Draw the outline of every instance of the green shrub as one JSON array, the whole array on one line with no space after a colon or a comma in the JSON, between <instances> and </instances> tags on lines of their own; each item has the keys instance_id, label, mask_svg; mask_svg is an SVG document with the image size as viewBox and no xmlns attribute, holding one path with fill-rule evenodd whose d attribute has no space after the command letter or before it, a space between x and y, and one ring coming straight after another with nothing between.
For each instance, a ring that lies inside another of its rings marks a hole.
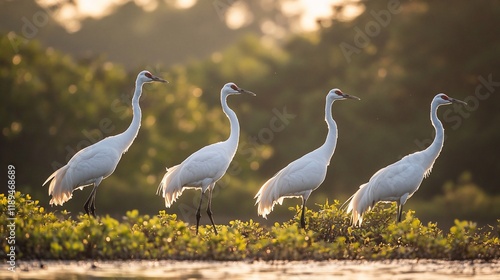
<instances>
[{"instance_id":1,"label":"green shrub","mask_svg":"<svg viewBox=\"0 0 500 280\"><path fill-rule=\"evenodd\" d=\"M107 215L97 218L80 215L74 219L67 212L49 213L28 195L17 192L15 196L15 235L16 257L23 259L62 259L71 260L94 259L164 259L187 260L304 260L359 259L373 260L418 258L459 260L470 259L497 260L500 256L500 219L495 226L480 228L473 222L455 220L454 224L446 233L434 223L422 224L420 220L414 217L414 211L405 211L405 219L400 223L395 223L396 206L377 207L366 215L362 227L351 227L349 216L339 208L339 202L321 204L319 211L306 210L307 229L299 228L300 207L290 208L297 213L292 220L282 224L276 223L270 227L265 227L256 222L235 220L226 225L217 225L218 235L214 234L212 226L200 226L198 237L194 227L162 211L153 216L139 214L137 210L128 211L120 221ZM1 225L10 223L7 196L0 194ZM10 248L8 238L1 240L1 254L4 259ZM1 236L9 236L11 227L2 226L0 230Z\"/></svg>"}]
</instances>

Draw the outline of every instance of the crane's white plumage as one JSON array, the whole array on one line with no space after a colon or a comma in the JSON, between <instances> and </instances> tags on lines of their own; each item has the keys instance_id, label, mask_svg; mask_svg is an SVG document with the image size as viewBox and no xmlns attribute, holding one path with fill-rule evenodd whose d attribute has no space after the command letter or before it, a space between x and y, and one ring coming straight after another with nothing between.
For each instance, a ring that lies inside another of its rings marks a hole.
<instances>
[{"instance_id":1,"label":"crane's white plumage","mask_svg":"<svg viewBox=\"0 0 500 280\"><path fill-rule=\"evenodd\" d=\"M186 189L200 189L204 194L210 186L212 190L214 184L223 176L228 168L236 150L229 150L223 141L205 147L192 154L180 164L168 169L161 182L158 191L165 199L165 204L168 209L182 193Z\"/></svg>"},{"instance_id":2,"label":"crane's white plumage","mask_svg":"<svg viewBox=\"0 0 500 280\"><path fill-rule=\"evenodd\" d=\"M258 214L266 218L273 208L276 203L282 204L284 198L295 197L302 197L302 206L301 227L305 227L304 215L306 202L312 192L319 187L326 177L328 165L336 147L337 135L337 127L335 122L332 117L331 108L334 101L348 98L360 100L359 98L344 93L338 89L331 89L326 98L325 113L325 117L328 127L328 134L325 143L317 149L305 155L289 164L266 182L255 196L258 207Z\"/></svg>"},{"instance_id":3,"label":"crane's white plumage","mask_svg":"<svg viewBox=\"0 0 500 280\"><path fill-rule=\"evenodd\" d=\"M447 96L441 93L434 97L431 103L431 108L430 115L432 124L435 128L436 134L434 141L427 149L406 156L400 160L376 172L370 179L368 183L361 185L359 189L347 202L349 202L347 213L352 212L352 224L361 226L364 213L372 208L378 201L389 202L396 202L398 206L397 220L401 221L402 210L405 203L418 189L423 179L429 175L432 169L434 163L441 151L444 141L444 128L437 116L437 110L439 106L454 103L467 104L464 102Z\"/></svg>"},{"instance_id":4,"label":"crane's white plumage","mask_svg":"<svg viewBox=\"0 0 500 280\"><path fill-rule=\"evenodd\" d=\"M230 121L231 130L229 138L225 141L216 143L205 147L192 154L180 164L167 169L166 173L163 177L159 186L157 193L164 197L166 206L168 209L182 193L186 189L201 189L202 195L200 199L200 203L196 214L197 220L196 232L198 232L199 222L201 216L200 210L204 193L208 190L209 194L207 212L214 228L215 233L217 233L212 217L211 206L211 199L212 191L216 183L225 173L237 150L240 129L236 113L227 106L227 96L235 94L248 93L254 95L254 93L240 88L233 83L226 83L221 90L221 103L223 111Z\"/></svg>"},{"instance_id":5,"label":"crane's white plumage","mask_svg":"<svg viewBox=\"0 0 500 280\"><path fill-rule=\"evenodd\" d=\"M133 112L133 117L132 122L126 131L118 135L108 137L98 142L79 151L71 158L67 164L54 172L43 184L44 185L50 181L49 189L49 193L52 197L50 201L50 205L62 205L71 198L74 190L78 188L82 189L84 186L95 185L84 207L86 212L95 216L95 195L96 189L101 181L113 173L120 159L122 154L126 152L137 135L139 130L141 118L141 111L139 105L139 99L141 95L143 84L156 81L161 82L167 82L164 80L154 76L149 71L142 71L137 75L135 92L132 100Z\"/></svg>"},{"instance_id":6,"label":"crane's white plumage","mask_svg":"<svg viewBox=\"0 0 500 280\"><path fill-rule=\"evenodd\" d=\"M273 210L275 204L282 204L284 198L300 197L307 200L311 193L324 181L329 161L318 159L316 152L312 152L294 161L281 170L265 183L261 188L255 197L257 199L256 204L258 204L258 214L266 218L269 213Z\"/></svg>"},{"instance_id":7,"label":"crane's white plumage","mask_svg":"<svg viewBox=\"0 0 500 280\"><path fill-rule=\"evenodd\" d=\"M67 164L56 171L45 181L43 185L52 180L49 186L49 195L53 195L50 204L60 205L72 198L72 192L77 188L82 188L87 185L98 184L102 180L112 174L117 165L121 157L121 153L107 141L111 138L107 138L93 145L81 150L71 158Z\"/></svg>"}]
</instances>

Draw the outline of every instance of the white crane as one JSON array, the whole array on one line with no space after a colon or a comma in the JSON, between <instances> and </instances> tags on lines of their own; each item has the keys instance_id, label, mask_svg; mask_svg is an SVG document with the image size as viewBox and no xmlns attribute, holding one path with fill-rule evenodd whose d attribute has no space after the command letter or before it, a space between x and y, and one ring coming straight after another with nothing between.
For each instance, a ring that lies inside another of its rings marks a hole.
<instances>
[{"instance_id":1,"label":"white crane","mask_svg":"<svg viewBox=\"0 0 500 280\"><path fill-rule=\"evenodd\" d=\"M325 179L328 165L336 147L337 137L337 126L332 117L331 108L334 101L348 98L360 100L354 96L343 93L340 89L331 89L326 97L325 118L328 128L328 132L326 140L322 146L294 161L289 164L271 178L263 185L255 196L258 207L258 214L266 218L273 208L276 203L282 204L284 198L295 197L302 197L302 205L301 226L305 229L305 218L306 202L313 190L317 189Z\"/></svg>"},{"instance_id":2,"label":"white crane","mask_svg":"<svg viewBox=\"0 0 500 280\"><path fill-rule=\"evenodd\" d=\"M467 103L447 96L446 94L440 93L435 96L431 103L430 118L436 134L432 144L424 150L413 153L404 157L400 160L378 171L370 178L369 182L360 186L358 191L345 202L349 202L347 213L352 212L352 224L356 226L361 226L364 213L372 208L378 201L389 202L396 202L398 210L397 217L397 221L400 222L404 205L407 201L418 189L423 179L430 174L434 163L441 151L444 141L444 128L437 116L437 110L439 106L457 103L467 105Z\"/></svg>"},{"instance_id":3,"label":"white crane","mask_svg":"<svg viewBox=\"0 0 500 280\"><path fill-rule=\"evenodd\" d=\"M95 203L96 191L101 181L113 173L123 153L125 153L132 144L138 133L141 121L141 110L139 104L139 100L142 93L142 87L145 83L154 82L165 82L167 81L153 75L148 71L143 71L138 74L135 84L135 92L132 100L133 116L131 124L123 133L113 136L108 137L79 151L71 158L67 164L54 172L43 184L44 185L51 180L48 193L53 196L49 203L52 205L61 205L72 198L72 194L75 189L82 189L87 186L93 185L93 189L84 205L85 212L89 215L92 214L95 218Z\"/></svg>"},{"instance_id":4,"label":"white crane","mask_svg":"<svg viewBox=\"0 0 500 280\"><path fill-rule=\"evenodd\" d=\"M248 91L239 87L231 82L224 85L221 90L221 101L222 109L230 121L230 135L227 140L206 146L192 154L180 164L167 169L166 173L163 177L156 193L164 197L166 207L169 208L182 193L186 189L201 189L201 195L196 214L197 223L196 226L196 234L198 234L199 220L200 222L202 201L206 191L208 190L208 199L207 212L216 234L217 232L212 216L211 203L213 190L217 181L225 174L236 152L238 145L240 131L238 119L234 111L227 106L227 96L246 93L256 96L253 92Z\"/></svg>"}]
</instances>

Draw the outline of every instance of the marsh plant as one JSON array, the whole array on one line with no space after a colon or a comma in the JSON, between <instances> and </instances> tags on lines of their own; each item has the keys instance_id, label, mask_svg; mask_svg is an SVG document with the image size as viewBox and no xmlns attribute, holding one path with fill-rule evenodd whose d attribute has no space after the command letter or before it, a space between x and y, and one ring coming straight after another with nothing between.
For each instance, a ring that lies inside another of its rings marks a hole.
<instances>
[{"instance_id":1,"label":"marsh plant","mask_svg":"<svg viewBox=\"0 0 500 280\"><path fill-rule=\"evenodd\" d=\"M422 224L413 211L406 211L401 223L394 223L395 206L378 206L366 216L362 227L352 227L348 215L339 208L339 201L318 205L319 211L307 210L308 229L301 229L299 225L301 207L289 208L297 213L293 219L282 224L276 223L272 226L264 226L252 220L246 221L235 220L226 225L217 225L218 235L214 234L210 227L200 226L199 235L195 235L195 226L178 220L176 215L170 215L162 211L155 215L142 215L136 210L128 211L120 221L107 215L95 218L83 214L74 218L67 212L48 212L27 194L17 192L15 196L16 206L16 250L18 259L113 260L151 259L194 260L297 260L362 259L371 260L424 258L429 259L459 260L472 259L490 260L500 258L500 219L496 225L478 228L474 222L455 220L453 227L443 230L435 223ZM2 225L8 224L7 198L3 193L0 197L0 218ZM5 260L11 247L3 237L1 255ZM2 226L0 232L3 236L7 236L8 227Z\"/></svg>"}]
</instances>

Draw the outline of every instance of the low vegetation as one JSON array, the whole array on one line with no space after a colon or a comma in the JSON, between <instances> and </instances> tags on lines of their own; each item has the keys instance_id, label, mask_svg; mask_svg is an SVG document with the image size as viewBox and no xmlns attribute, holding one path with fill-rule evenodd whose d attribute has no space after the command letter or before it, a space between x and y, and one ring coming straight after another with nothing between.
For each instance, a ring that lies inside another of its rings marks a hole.
<instances>
[{"instance_id":1,"label":"low vegetation","mask_svg":"<svg viewBox=\"0 0 500 280\"><path fill-rule=\"evenodd\" d=\"M219 235L215 235L211 226L202 226L196 237L194 227L161 210L156 216L140 215L137 210L128 211L120 221L108 216L93 218L83 215L73 218L65 211L58 213L48 212L28 195L17 192L15 196L15 237L16 255L21 259L58 259L73 260L96 259L163 259L186 260L301 260L364 259L371 260L420 258L454 260L477 259L488 260L500 258L500 219L495 226L478 228L474 222L455 220L454 225L446 230L440 229L436 223L422 224L412 211L407 211L403 223L394 223L395 207L377 207L367 215L361 228L350 227L348 215L339 209L339 202L321 204L319 212L307 210L308 229L304 230L298 227L300 208L291 209L297 213L293 220L268 227L252 221L233 220L227 225L217 225ZM12 227L3 226L9 223L8 201L7 196L0 194L1 223L0 232L2 236L9 236ZM3 237L1 254L4 259L10 248L7 239Z\"/></svg>"}]
</instances>

